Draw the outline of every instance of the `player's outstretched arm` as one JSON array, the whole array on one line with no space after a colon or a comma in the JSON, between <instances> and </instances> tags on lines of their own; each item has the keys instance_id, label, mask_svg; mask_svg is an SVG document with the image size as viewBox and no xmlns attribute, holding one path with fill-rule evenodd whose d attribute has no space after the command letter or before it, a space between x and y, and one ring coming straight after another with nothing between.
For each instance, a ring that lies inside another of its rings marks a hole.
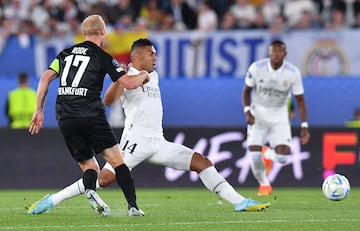
<instances>
[{"instance_id":1,"label":"player's outstretched arm","mask_svg":"<svg viewBox=\"0 0 360 231\"><path fill-rule=\"evenodd\" d=\"M106 92L103 101L104 105L109 106L110 106L118 100L120 100L119 99L124 91L124 89L120 84L118 81L117 82L113 82L109 87Z\"/></svg>"},{"instance_id":2,"label":"player's outstretched arm","mask_svg":"<svg viewBox=\"0 0 360 231\"><path fill-rule=\"evenodd\" d=\"M56 72L50 69L49 69L44 72L39 82L37 90L36 103L36 108L29 126L29 132L31 135L38 134L43 125L43 121L44 117L43 113L45 100L48 90L50 82L56 78L57 74Z\"/></svg>"},{"instance_id":3,"label":"player's outstretched arm","mask_svg":"<svg viewBox=\"0 0 360 231\"><path fill-rule=\"evenodd\" d=\"M246 85L245 86L242 93L242 100L244 108L244 111L246 119L247 124L253 124L255 119L254 118L250 111L251 98L251 94L252 88Z\"/></svg>"},{"instance_id":4,"label":"player's outstretched arm","mask_svg":"<svg viewBox=\"0 0 360 231\"><path fill-rule=\"evenodd\" d=\"M301 140L302 144L306 144L308 143L310 139L310 135L308 130L307 117L307 110L305 100L305 98L303 94L301 95L296 95L295 98L297 102L298 108L299 113L302 124L301 127Z\"/></svg>"},{"instance_id":5,"label":"player's outstretched arm","mask_svg":"<svg viewBox=\"0 0 360 231\"><path fill-rule=\"evenodd\" d=\"M128 75L126 74L121 77L116 81L120 83L120 85L126 89L130 89L128 90L134 89L148 82L150 79L148 72L144 70L142 70L139 74L135 75Z\"/></svg>"}]
</instances>

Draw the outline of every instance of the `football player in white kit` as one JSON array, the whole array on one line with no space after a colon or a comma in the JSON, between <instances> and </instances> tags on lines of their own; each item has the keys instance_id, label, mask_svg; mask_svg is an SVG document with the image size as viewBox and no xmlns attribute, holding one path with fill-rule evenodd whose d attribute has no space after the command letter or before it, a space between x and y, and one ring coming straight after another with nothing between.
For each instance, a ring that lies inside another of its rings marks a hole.
<instances>
[{"instance_id":1,"label":"football player in white kit","mask_svg":"<svg viewBox=\"0 0 360 231\"><path fill-rule=\"evenodd\" d=\"M264 202L259 202L242 196L221 176L208 158L183 145L167 141L163 135L162 121L163 113L162 103L160 94L158 74L154 69L156 60L156 51L151 41L147 39L139 39L133 43L131 50L131 58L132 64L128 71L128 75L135 75L142 70L149 71L150 81L145 84L141 87L131 90L127 90L123 88L118 84L111 84L106 93L104 99L105 105L110 105L115 102L120 98L125 112L125 125L119 147L124 154L124 161L130 170L144 161L157 165L165 166L181 170L194 171L198 173L201 180L205 187L233 205L235 211L258 211L263 210L270 206L270 203ZM64 200L75 196L84 193L84 187L81 179L57 193L45 197L37 202L33 210L33 214L39 214L47 211ZM105 187L115 181L115 173L110 164L106 163L99 175L98 187ZM133 213L128 213L129 216L142 216L146 214L139 209Z\"/></svg>"},{"instance_id":2,"label":"football player in white kit","mask_svg":"<svg viewBox=\"0 0 360 231\"><path fill-rule=\"evenodd\" d=\"M280 163L286 163L288 157L291 153L290 144L292 137L289 118L288 103L289 95L292 94L296 100L301 121L301 140L302 144L308 143L310 136L308 131L307 114L302 77L299 69L284 59L286 55L286 46L281 40L276 40L271 43L269 49L269 57L255 62L251 64L246 75L244 88L242 97L247 125L247 143L249 151L251 155L251 166L252 172L259 184L258 196L265 196L271 195L272 191L271 185L266 175L265 168L264 159L274 161ZM269 142L270 147L262 155L261 151L266 142Z\"/></svg>"}]
</instances>

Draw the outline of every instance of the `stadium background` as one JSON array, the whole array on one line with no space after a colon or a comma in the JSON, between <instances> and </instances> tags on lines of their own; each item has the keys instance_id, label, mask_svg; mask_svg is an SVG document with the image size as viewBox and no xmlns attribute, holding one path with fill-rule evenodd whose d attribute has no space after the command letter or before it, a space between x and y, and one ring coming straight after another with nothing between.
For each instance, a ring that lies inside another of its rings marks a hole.
<instances>
[{"instance_id":1,"label":"stadium background","mask_svg":"<svg viewBox=\"0 0 360 231\"><path fill-rule=\"evenodd\" d=\"M265 31L258 30L253 32L233 31L210 33L205 36L195 32L157 33L146 34L154 41L158 50L158 67L164 107L164 124L166 137L170 140L186 144L203 153L213 160L219 170L234 186L256 186L255 181L251 175L245 149L245 131L241 100L241 92L243 85L243 76L249 63L266 55L267 44L274 38ZM312 137L311 144L300 147L297 136L299 124L298 116L293 122L294 127L293 154L291 163L277 168L270 176L275 186L319 186L323 175L333 171L340 172L348 176L352 184L359 186L358 140L359 132L355 129L348 129L344 127L345 122L352 118L354 109L360 106L358 88L360 84L359 73L360 50L353 48L359 32L352 30L346 30L341 33L312 31L287 33L280 37L288 44L288 60L299 66L304 74L304 81L308 106L310 130ZM39 136L29 136L26 130L8 130L4 113L0 115L0 174L4 177L0 188L58 188L66 185L79 177L80 173L67 151L57 128L54 112L54 103L56 95L56 84L52 83L45 109L45 128ZM53 40L45 41L32 37L29 44L25 46L15 37L10 37L0 57L0 107L4 108L7 92L16 86L16 74L20 71L27 71L31 76L31 86L35 88L40 74L47 66L56 53L64 47L72 43L74 38L67 40ZM201 185L195 175L143 164L134 170L134 177L139 187L196 186ZM129 42L126 47L107 47L115 55L123 55L129 50ZM129 34L129 38L146 35ZM105 88L110 83L107 78ZM116 130L119 135L122 130Z\"/></svg>"}]
</instances>

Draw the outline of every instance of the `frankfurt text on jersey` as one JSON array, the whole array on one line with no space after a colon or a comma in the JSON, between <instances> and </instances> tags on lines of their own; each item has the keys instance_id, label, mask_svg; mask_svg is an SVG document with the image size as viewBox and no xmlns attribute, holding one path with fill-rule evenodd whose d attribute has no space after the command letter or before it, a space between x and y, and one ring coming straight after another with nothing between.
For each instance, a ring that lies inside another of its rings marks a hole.
<instances>
[{"instance_id":1,"label":"frankfurt text on jersey","mask_svg":"<svg viewBox=\"0 0 360 231\"><path fill-rule=\"evenodd\" d=\"M58 95L65 95L82 96L86 96L88 91L88 89L86 88L82 88L66 87L59 87L58 90Z\"/></svg>"}]
</instances>

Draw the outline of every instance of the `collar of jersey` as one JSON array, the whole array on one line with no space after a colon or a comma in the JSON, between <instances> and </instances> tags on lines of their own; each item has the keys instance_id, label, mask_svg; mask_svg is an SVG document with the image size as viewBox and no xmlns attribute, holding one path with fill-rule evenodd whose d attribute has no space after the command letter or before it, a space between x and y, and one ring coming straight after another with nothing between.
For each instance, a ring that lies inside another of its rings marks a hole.
<instances>
[{"instance_id":1,"label":"collar of jersey","mask_svg":"<svg viewBox=\"0 0 360 231\"><path fill-rule=\"evenodd\" d=\"M283 62L282 66L276 70L272 68L270 61L270 58L267 65L268 66L269 72L283 72L283 71L285 64L285 59Z\"/></svg>"}]
</instances>

